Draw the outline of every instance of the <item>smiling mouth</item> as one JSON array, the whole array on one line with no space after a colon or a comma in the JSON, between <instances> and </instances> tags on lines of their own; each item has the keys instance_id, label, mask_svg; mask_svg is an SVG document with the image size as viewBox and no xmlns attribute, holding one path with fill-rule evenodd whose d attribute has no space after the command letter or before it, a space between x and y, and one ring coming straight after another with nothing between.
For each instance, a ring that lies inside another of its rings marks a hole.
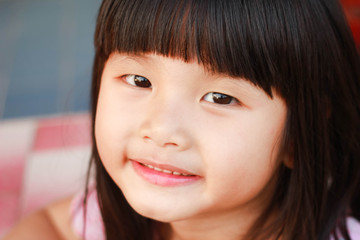
<instances>
[{"instance_id":1,"label":"smiling mouth","mask_svg":"<svg viewBox=\"0 0 360 240\"><path fill-rule=\"evenodd\" d=\"M156 171L165 173L170 175L183 176L194 176L196 175L187 174L174 171L170 171L170 170L163 169L150 165L151 164L140 163L141 165L146 167L150 169L152 169Z\"/></svg>"},{"instance_id":2,"label":"smiling mouth","mask_svg":"<svg viewBox=\"0 0 360 240\"><path fill-rule=\"evenodd\" d=\"M190 173L177 168L173 166L161 165L160 164L155 166L148 163L144 163L144 161L139 162L135 160L131 160L131 163L135 172L145 180L153 184L166 187L180 186L189 184L194 183L201 179L201 177L197 175L194 175Z\"/></svg>"}]
</instances>

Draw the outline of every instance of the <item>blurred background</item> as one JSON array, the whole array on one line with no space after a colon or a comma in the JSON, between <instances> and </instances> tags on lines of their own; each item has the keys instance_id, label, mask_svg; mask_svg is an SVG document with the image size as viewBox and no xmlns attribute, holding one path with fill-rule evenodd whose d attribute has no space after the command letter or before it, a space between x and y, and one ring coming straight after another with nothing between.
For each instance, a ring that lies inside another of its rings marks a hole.
<instances>
[{"instance_id":1,"label":"blurred background","mask_svg":"<svg viewBox=\"0 0 360 240\"><path fill-rule=\"evenodd\" d=\"M0 238L18 220L29 213L59 198L70 195L83 189L85 175L90 154L89 90L93 55L93 36L97 11L101 1L97 0L0 0ZM358 47L360 50L360 0L342 0L344 9Z\"/></svg>"},{"instance_id":2,"label":"blurred background","mask_svg":"<svg viewBox=\"0 0 360 240\"><path fill-rule=\"evenodd\" d=\"M0 103L0 119L5 119L70 112L87 111L88 107L89 86L93 53L93 43L92 39L94 28L96 12L100 2L99 0L0 0Z\"/></svg>"},{"instance_id":3,"label":"blurred background","mask_svg":"<svg viewBox=\"0 0 360 240\"><path fill-rule=\"evenodd\" d=\"M93 36L97 13L101 0L0 0L0 239L9 228L23 216L55 200L82 190L90 154L89 119L89 94L93 54Z\"/></svg>"}]
</instances>

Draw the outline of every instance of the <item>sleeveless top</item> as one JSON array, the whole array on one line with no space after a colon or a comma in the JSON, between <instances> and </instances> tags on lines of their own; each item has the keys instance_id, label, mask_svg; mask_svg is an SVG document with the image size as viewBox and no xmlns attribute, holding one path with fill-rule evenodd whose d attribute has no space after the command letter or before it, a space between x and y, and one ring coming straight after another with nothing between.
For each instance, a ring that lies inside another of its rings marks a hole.
<instances>
[{"instance_id":1,"label":"sleeveless top","mask_svg":"<svg viewBox=\"0 0 360 240\"><path fill-rule=\"evenodd\" d=\"M70 210L71 216L71 222L73 230L77 236L81 239L92 240L106 240L104 228L98 202L96 191L94 187L89 188L87 203L86 214L86 224L84 224L84 207L83 202L84 194L79 194L75 196L72 202ZM347 225L350 236L352 240L360 240L360 222L353 218L348 216L347 221ZM335 239L332 236L330 239L331 240ZM343 240L343 238L338 239Z\"/></svg>"}]
</instances>

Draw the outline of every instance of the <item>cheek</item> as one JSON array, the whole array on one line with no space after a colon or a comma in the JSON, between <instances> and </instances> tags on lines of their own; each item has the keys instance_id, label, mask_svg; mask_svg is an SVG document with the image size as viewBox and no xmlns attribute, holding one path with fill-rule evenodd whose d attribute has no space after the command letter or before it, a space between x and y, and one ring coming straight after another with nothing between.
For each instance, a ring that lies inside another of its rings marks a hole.
<instances>
[{"instance_id":1,"label":"cheek","mask_svg":"<svg viewBox=\"0 0 360 240\"><path fill-rule=\"evenodd\" d=\"M117 142L117 137L118 136L114 135L114 131L111 131L111 121L104 116L102 110L98 109L101 110L97 112L95 124L95 138L100 158L106 168L109 169L109 163L112 167L115 163L115 161L117 154L116 150Z\"/></svg>"},{"instance_id":2,"label":"cheek","mask_svg":"<svg viewBox=\"0 0 360 240\"><path fill-rule=\"evenodd\" d=\"M279 163L278 157L282 128L282 124L276 124L269 121L268 125L254 120L249 122L243 121L238 125L232 124L230 128L223 128L217 132L213 131L207 133L207 137L203 139L206 150L203 150L205 162L207 169L209 185L215 193L222 191L230 196L234 196L240 193L249 197L255 195L265 187L272 176ZM215 130L220 128L211 128Z\"/></svg>"},{"instance_id":3,"label":"cheek","mask_svg":"<svg viewBox=\"0 0 360 240\"><path fill-rule=\"evenodd\" d=\"M141 119L141 114L144 110L142 104L132 104L134 101L129 101L128 97L116 85L114 86L105 81L101 87L98 100L95 122L95 139L101 160L110 174L115 171L117 167L122 167L125 162L124 160L125 150L130 138L135 134L139 124L139 119Z\"/></svg>"},{"instance_id":4,"label":"cheek","mask_svg":"<svg viewBox=\"0 0 360 240\"><path fill-rule=\"evenodd\" d=\"M111 97L111 92L105 90L108 89L102 89L99 96L96 115L95 122L95 138L100 157L104 165L113 164L111 165L117 164L120 155L122 150L122 145L124 142L124 133L123 129L125 125L124 118L121 117L121 112L118 105L116 107L116 99Z\"/></svg>"},{"instance_id":5,"label":"cheek","mask_svg":"<svg viewBox=\"0 0 360 240\"><path fill-rule=\"evenodd\" d=\"M212 163L206 178L208 192L212 202L221 206L238 206L246 204L252 205L266 201L268 195L271 195L273 190L269 184L277 167L276 160L271 158L271 154L265 152L253 151L249 152L245 144L242 146L237 146L237 151L229 151L224 154L212 154L212 156L208 155L208 159L211 159Z\"/></svg>"},{"instance_id":6,"label":"cheek","mask_svg":"<svg viewBox=\"0 0 360 240\"><path fill-rule=\"evenodd\" d=\"M132 112L135 108L125 100L122 96L121 88L117 88L119 87L106 81L105 80L101 87L98 100L96 116L95 123L95 131L97 142L101 143L102 141L106 142L110 142L110 141L114 144L118 144L124 140L124 137L131 128L130 126L135 122Z\"/></svg>"}]
</instances>

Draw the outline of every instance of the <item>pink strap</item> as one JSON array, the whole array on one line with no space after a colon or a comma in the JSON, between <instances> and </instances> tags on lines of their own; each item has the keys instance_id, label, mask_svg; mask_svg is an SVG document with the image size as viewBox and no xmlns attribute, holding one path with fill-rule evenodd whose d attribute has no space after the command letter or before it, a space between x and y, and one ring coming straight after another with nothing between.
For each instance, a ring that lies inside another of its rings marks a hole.
<instances>
[{"instance_id":1,"label":"pink strap","mask_svg":"<svg viewBox=\"0 0 360 240\"><path fill-rule=\"evenodd\" d=\"M352 240L360 240L360 224L356 219L352 217L348 217L346 220L348 231L350 236ZM336 233L338 234L340 238L338 239L342 240L345 238L342 238L340 232ZM330 238L330 240L334 240L335 239L332 235Z\"/></svg>"},{"instance_id":2,"label":"pink strap","mask_svg":"<svg viewBox=\"0 0 360 240\"><path fill-rule=\"evenodd\" d=\"M348 218L347 220L347 224L350 236L352 240L360 240L360 222L358 221L354 218Z\"/></svg>"},{"instance_id":3,"label":"pink strap","mask_svg":"<svg viewBox=\"0 0 360 240\"><path fill-rule=\"evenodd\" d=\"M83 204L84 194L79 194L75 196L72 202L70 212L71 210L71 220L73 229L75 233L79 238L89 240L105 240L104 228L100 211L96 192L94 187L89 188L87 203L86 224L84 229L84 206Z\"/></svg>"}]
</instances>

